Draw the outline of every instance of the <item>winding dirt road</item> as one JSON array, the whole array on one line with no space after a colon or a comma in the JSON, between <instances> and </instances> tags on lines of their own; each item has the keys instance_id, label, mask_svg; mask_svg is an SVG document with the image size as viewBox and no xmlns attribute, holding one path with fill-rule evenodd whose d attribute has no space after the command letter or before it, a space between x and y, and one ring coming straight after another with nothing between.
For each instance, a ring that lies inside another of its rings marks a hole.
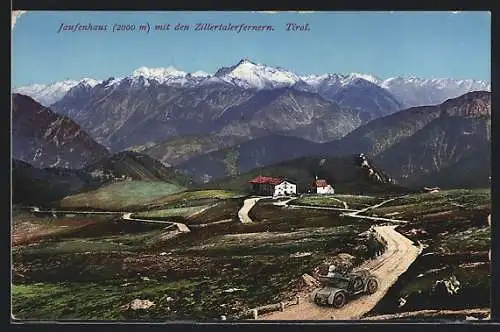
<instances>
[{"instance_id":1,"label":"winding dirt road","mask_svg":"<svg viewBox=\"0 0 500 332\"><path fill-rule=\"evenodd\" d=\"M396 197L389 199L388 199L376 204L365 208L360 210L356 210L352 212L344 213L343 213L339 216L345 216L349 217L356 218L371 220L382 222L388 222L404 224L408 223L408 221L406 220L402 220L390 218L376 217L363 215L359 215L369 210L375 209L384 205L392 201L408 196L409 195L405 195L403 196Z\"/></svg>"},{"instance_id":2,"label":"winding dirt road","mask_svg":"<svg viewBox=\"0 0 500 332\"><path fill-rule=\"evenodd\" d=\"M376 217L367 216L363 215L358 215L372 209L374 209L386 204L392 201L408 196L409 195L400 196L388 199L374 205L361 209L355 209L349 208L349 206L346 202L336 198L331 198L338 202L343 204L344 208L337 207L333 207L310 205L299 205L291 204L289 203L299 198L292 198L285 201L279 202L274 202L273 205L277 206L295 208L311 209L322 210L339 211L344 212L339 216L346 216L356 218L362 218L381 221L382 222L391 221L405 223L408 221Z\"/></svg>"},{"instance_id":3,"label":"winding dirt road","mask_svg":"<svg viewBox=\"0 0 500 332\"><path fill-rule=\"evenodd\" d=\"M202 224L190 224L189 227L192 228L202 228L209 227L215 225L232 222L234 220L232 219L223 219L225 220L221 220L208 223Z\"/></svg>"},{"instance_id":4,"label":"winding dirt road","mask_svg":"<svg viewBox=\"0 0 500 332\"><path fill-rule=\"evenodd\" d=\"M428 319L434 317L441 319L447 316L455 316L455 317L459 315L464 316L466 320L479 320L472 315L479 315L485 317L480 319L491 320L491 308L476 308L472 309L446 310L429 309L425 310L421 310L410 312L406 312L394 314L390 314L374 316L363 318L363 320L386 320L406 318L413 317L417 317L423 319ZM451 318L455 320L457 318Z\"/></svg>"},{"instance_id":5,"label":"winding dirt road","mask_svg":"<svg viewBox=\"0 0 500 332\"><path fill-rule=\"evenodd\" d=\"M322 307L315 304L311 298L310 294L297 305L293 305L289 307L282 312L276 312L261 316L259 319L264 320L352 320L359 319L365 314L374 308L376 304L380 301L390 288L397 280L400 275L405 272L421 252L421 248L414 245L412 241L402 235L395 230L396 226L377 226L373 228L383 238L387 241L387 249L383 255L374 260L367 261L358 268L367 268L379 279L379 287L376 293L369 295L362 295L358 298L352 299L341 309L337 309L329 307Z\"/></svg>"},{"instance_id":6,"label":"winding dirt road","mask_svg":"<svg viewBox=\"0 0 500 332\"><path fill-rule=\"evenodd\" d=\"M215 204L208 206L191 214L187 217L189 219L201 214L209 209L213 208L219 205L217 204L219 203L215 203Z\"/></svg>"},{"instance_id":7,"label":"winding dirt road","mask_svg":"<svg viewBox=\"0 0 500 332\"><path fill-rule=\"evenodd\" d=\"M366 212L366 211L370 210L375 209L384 205L392 201L408 196L409 195L403 195L405 196L394 197L383 201L374 205L367 207L363 209L357 210L356 212L350 213L348 214L351 216Z\"/></svg>"},{"instance_id":8,"label":"winding dirt road","mask_svg":"<svg viewBox=\"0 0 500 332\"><path fill-rule=\"evenodd\" d=\"M347 203L338 199L334 199L337 201L343 204L345 208L334 207L320 206L298 205L293 204L289 203L291 202L298 199L298 197L294 197L296 198L291 198L283 201L273 202L273 205L276 206L282 207L297 208L312 209L319 210L340 211L345 212L357 212L360 210L351 209L350 210L347 204Z\"/></svg>"},{"instance_id":9,"label":"winding dirt road","mask_svg":"<svg viewBox=\"0 0 500 332\"><path fill-rule=\"evenodd\" d=\"M331 197L331 199L336 201L342 203L344 207L344 209L349 209L349 204L348 206L347 202L341 200L333 197Z\"/></svg>"},{"instance_id":10,"label":"winding dirt road","mask_svg":"<svg viewBox=\"0 0 500 332\"><path fill-rule=\"evenodd\" d=\"M181 223L171 222L167 221L163 221L146 219L139 219L133 218L131 217L132 213L128 212L123 214L122 219L126 220L142 222L153 223L169 224L177 227L179 231L183 233L187 233L191 231L190 230L185 224Z\"/></svg>"},{"instance_id":11,"label":"winding dirt road","mask_svg":"<svg viewBox=\"0 0 500 332\"><path fill-rule=\"evenodd\" d=\"M238 212L238 217L240 221L244 224L249 224L254 222L251 219L248 215L249 212L258 201L265 198L272 198L270 197L258 197L254 198L250 198L245 200L243 205L239 211Z\"/></svg>"},{"instance_id":12,"label":"winding dirt road","mask_svg":"<svg viewBox=\"0 0 500 332\"><path fill-rule=\"evenodd\" d=\"M43 211L36 207L31 207L33 213L44 213L49 214L53 213L74 214L122 214L122 219L125 220L136 221L140 222L157 223L171 225L177 227L179 231L185 233L190 232L190 230L185 224L167 221L163 221L147 219L136 219L131 217L133 213L129 212L121 212L99 211L82 211L60 210L49 210Z\"/></svg>"},{"instance_id":13,"label":"winding dirt road","mask_svg":"<svg viewBox=\"0 0 500 332\"><path fill-rule=\"evenodd\" d=\"M294 209L298 208L303 209L311 209L320 210L331 211L350 212L356 212L360 210L349 209L334 207L318 206L314 206L298 205L290 204L286 206Z\"/></svg>"},{"instance_id":14,"label":"winding dirt road","mask_svg":"<svg viewBox=\"0 0 500 332\"><path fill-rule=\"evenodd\" d=\"M295 197L294 197L283 201L273 202L273 205L278 206L287 206L290 202L295 200L299 198Z\"/></svg>"}]
</instances>

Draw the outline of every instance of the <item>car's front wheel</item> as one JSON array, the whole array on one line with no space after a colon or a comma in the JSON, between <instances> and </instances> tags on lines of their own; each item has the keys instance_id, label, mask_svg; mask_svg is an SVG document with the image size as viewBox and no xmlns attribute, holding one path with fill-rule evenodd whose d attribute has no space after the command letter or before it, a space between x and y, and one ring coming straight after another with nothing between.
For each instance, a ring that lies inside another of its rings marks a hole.
<instances>
[{"instance_id":1,"label":"car's front wheel","mask_svg":"<svg viewBox=\"0 0 500 332\"><path fill-rule=\"evenodd\" d=\"M340 308L344 306L346 302L346 296L344 292L338 292L334 295L333 302L334 303L332 303L335 308Z\"/></svg>"}]
</instances>

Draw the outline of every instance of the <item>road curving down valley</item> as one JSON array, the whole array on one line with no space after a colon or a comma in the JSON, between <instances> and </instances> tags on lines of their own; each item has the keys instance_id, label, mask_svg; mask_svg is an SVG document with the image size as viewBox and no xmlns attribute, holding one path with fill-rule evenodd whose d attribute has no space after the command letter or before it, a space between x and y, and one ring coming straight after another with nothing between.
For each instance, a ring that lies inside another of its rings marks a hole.
<instances>
[{"instance_id":1,"label":"road curving down valley","mask_svg":"<svg viewBox=\"0 0 500 332\"><path fill-rule=\"evenodd\" d=\"M176 226L180 232L184 233L188 233L191 231L190 230L185 224L181 223L167 221L163 221L147 219L140 219L132 218L132 213L128 212L123 214L122 219L126 220L142 222L153 223L168 224Z\"/></svg>"},{"instance_id":2,"label":"road curving down valley","mask_svg":"<svg viewBox=\"0 0 500 332\"><path fill-rule=\"evenodd\" d=\"M366 268L378 278L379 284L378 290L373 295L362 295L358 298L352 299L342 308L338 309L331 307L325 307L319 306L312 301L310 294L298 304L287 307L284 311L275 312L258 317L263 320L357 320L374 308L377 303L382 299L392 285L396 282L400 275L404 273L416 259L421 252L421 247L414 246L413 242L395 230L396 226L393 225L389 226L375 226L374 229L379 235L387 241L387 248L384 254L373 260L369 260L362 264L359 268Z\"/></svg>"},{"instance_id":3,"label":"road curving down valley","mask_svg":"<svg viewBox=\"0 0 500 332\"><path fill-rule=\"evenodd\" d=\"M245 199L245 200L242 207L241 208L238 212L238 217L242 224L248 224L253 223L252 219L248 216L249 211L253 208L258 201L265 198L272 198L270 197L253 197L255 198L251 198Z\"/></svg>"},{"instance_id":4,"label":"road curving down valley","mask_svg":"<svg viewBox=\"0 0 500 332\"><path fill-rule=\"evenodd\" d=\"M185 233L191 232L188 226L182 223L149 219L140 219L132 218L132 212L105 211L82 211L74 210L76 211L68 210L55 210L55 209L43 211L36 207L31 207L32 213L45 214L61 213L68 214L81 214L86 215L98 214L117 215L121 214L123 220L135 221L140 222L154 223L165 224L177 227L180 232Z\"/></svg>"}]
</instances>

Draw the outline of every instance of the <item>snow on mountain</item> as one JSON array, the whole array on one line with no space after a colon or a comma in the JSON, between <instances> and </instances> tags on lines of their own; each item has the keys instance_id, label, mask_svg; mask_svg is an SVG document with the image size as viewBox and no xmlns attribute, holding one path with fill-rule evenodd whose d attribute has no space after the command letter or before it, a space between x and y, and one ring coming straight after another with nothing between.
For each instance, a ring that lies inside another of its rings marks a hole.
<instances>
[{"instance_id":1,"label":"snow on mountain","mask_svg":"<svg viewBox=\"0 0 500 332\"><path fill-rule=\"evenodd\" d=\"M278 67L272 67L254 63L246 59L242 59L237 65L230 67L224 67L218 70L215 74L217 78L225 82L236 85L243 88L269 89L292 86L300 80L299 76L294 73Z\"/></svg>"},{"instance_id":2,"label":"snow on mountain","mask_svg":"<svg viewBox=\"0 0 500 332\"><path fill-rule=\"evenodd\" d=\"M371 119L375 117L384 116L395 112L401 109L401 103L388 91L380 87L376 82L382 81L375 76L356 73L348 74L335 74L313 75L302 76L301 81L294 86L294 88L305 91L316 93L327 99L334 101L341 106L362 111L364 114L365 119Z\"/></svg>"},{"instance_id":3,"label":"snow on mountain","mask_svg":"<svg viewBox=\"0 0 500 332\"><path fill-rule=\"evenodd\" d=\"M103 84L105 89L112 87L113 87L118 84L124 79L122 78L117 78L111 77L106 80L102 82L102 86Z\"/></svg>"},{"instance_id":4,"label":"snow on mountain","mask_svg":"<svg viewBox=\"0 0 500 332\"><path fill-rule=\"evenodd\" d=\"M173 67L161 68L148 68L143 66L133 71L132 76L143 76L147 78L152 78L162 82L167 79L171 77L183 77L187 74L183 71L180 71Z\"/></svg>"},{"instance_id":5,"label":"snow on mountain","mask_svg":"<svg viewBox=\"0 0 500 332\"><path fill-rule=\"evenodd\" d=\"M382 83L382 80L379 78L375 76L367 74L357 73L352 73L350 74L352 77L361 78L374 84L379 85Z\"/></svg>"},{"instance_id":6,"label":"snow on mountain","mask_svg":"<svg viewBox=\"0 0 500 332\"><path fill-rule=\"evenodd\" d=\"M194 77L207 77L212 75L203 71L196 71L196 72L188 74L189 75L193 76Z\"/></svg>"},{"instance_id":7,"label":"snow on mountain","mask_svg":"<svg viewBox=\"0 0 500 332\"><path fill-rule=\"evenodd\" d=\"M414 77L405 78L401 77L393 77L385 80L379 85L390 92L406 106L411 107L425 105L434 105L439 104L448 99L454 98L473 91L491 91L491 86L489 82L469 79L458 80L449 78L443 78L425 79Z\"/></svg>"},{"instance_id":8,"label":"snow on mountain","mask_svg":"<svg viewBox=\"0 0 500 332\"><path fill-rule=\"evenodd\" d=\"M323 83L324 81L328 79L329 76L332 76L332 74L325 74L321 75L309 75L301 76L301 81L311 87L316 87Z\"/></svg>"},{"instance_id":9,"label":"snow on mountain","mask_svg":"<svg viewBox=\"0 0 500 332\"><path fill-rule=\"evenodd\" d=\"M61 99L69 90L79 84L86 85L92 87L100 83L101 82L90 78L84 78L80 80L67 80L59 82L48 84L35 84L27 86L17 88L13 89L13 92L29 96L44 106L49 106L55 102Z\"/></svg>"},{"instance_id":10,"label":"snow on mountain","mask_svg":"<svg viewBox=\"0 0 500 332\"><path fill-rule=\"evenodd\" d=\"M382 81L378 78L374 76L365 74L353 73L348 74L333 74L311 75L302 76L299 78L309 86L316 89L323 89L326 87L330 87L334 86L341 87L346 86L352 84L360 79L370 82L377 85Z\"/></svg>"},{"instance_id":11,"label":"snow on mountain","mask_svg":"<svg viewBox=\"0 0 500 332\"><path fill-rule=\"evenodd\" d=\"M214 75L201 71L188 73L173 67L157 68L140 67L133 71L131 75L119 78L109 78L103 82L90 79L64 81L51 84L36 84L15 89L12 91L30 96L43 105L48 106L59 100L71 89L79 84L92 87L102 83L104 89L120 87L125 88L129 87L134 88L149 87L153 81L157 84L184 87L193 87L202 84L230 84L246 89L254 89L258 90L291 87L296 89L320 94L326 98L332 99L341 90L355 86L359 89L373 89L377 86L386 90L392 95L405 107L438 104L448 99L457 97L466 93L479 90L491 90L490 83L485 81L444 79L424 79L413 77L408 78L396 77L383 80L373 75L359 73L341 74L299 75L286 69L255 63L247 59L243 59L234 66L220 68Z\"/></svg>"},{"instance_id":12,"label":"snow on mountain","mask_svg":"<svg viewBox=\"0 0 500 332\"><path fill-rule=\"evenodd\" d=\"M44 106L49 106L60 100L73 88L79 85L83 87L94 87L102 83L106 89L128 83L132 86L137 87L146 87L150 85L150 81L153 80L161 84L184 86L195 86L212 75L202 71L197 71L190 74L172 67L162 68L149 68L143 66L133 71L130 76L116 78L112 77L104 81L100 81L89 78L84 78L80 80L68 80L47 84L36 84L15 88L12 92L29 96Z\"/></svg>"},{"instance_id":13,"label":"snow on mountain","mask_svg":"<svg viewBox=\"0 0 500 332\"><path fill-rule=\"evenodd\" d=\"M142 77L147 79L142 83L148 86L151 80L155 80L161 84L177 86L193 86L199 84L203 80L211 76L211 74L202 71L198 71L191 73L187 73L170 66L166 68L149 68L143 66L133 71L132 76L133 79L137 80Z\"/></svg>"}]
</instances>

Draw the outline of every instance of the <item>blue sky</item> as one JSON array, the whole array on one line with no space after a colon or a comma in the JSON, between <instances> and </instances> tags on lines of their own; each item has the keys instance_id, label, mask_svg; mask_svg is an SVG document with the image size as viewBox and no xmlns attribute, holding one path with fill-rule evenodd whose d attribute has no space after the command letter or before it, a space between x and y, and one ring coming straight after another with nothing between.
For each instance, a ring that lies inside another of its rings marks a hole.
<instances>
[{"instance_id":1,"label":"blue sky","mask_svg":"<svg viewBox=\"0 0 500 332\"><path fill-rule=\"evenodd\" d=\"M343 73L356 72L376 75L381 78L400 76L468 78L490 80L491 15L487 12L322 12L305 13L289 12L273 13L251 12L117 12L31 11L19 17L12 33L12 83L14 87L36 83L48 83L66 79L76 79L87 77L102 79L127 75L140 66L155 67L172 67L189 72L200 70L213 73L222 66L232 66L244 57L259 63L286 68L300 74ZM61 24L106 24L110 28L115 24L146 24L184 23L193 26L197 23L219 23L273 25L276 31L249 32L151 31L147 33L138 31L130 32L95 31L57 32ZM309 24L310 31L285 31L285 23Z\"/></svg>"}]
</instances>

